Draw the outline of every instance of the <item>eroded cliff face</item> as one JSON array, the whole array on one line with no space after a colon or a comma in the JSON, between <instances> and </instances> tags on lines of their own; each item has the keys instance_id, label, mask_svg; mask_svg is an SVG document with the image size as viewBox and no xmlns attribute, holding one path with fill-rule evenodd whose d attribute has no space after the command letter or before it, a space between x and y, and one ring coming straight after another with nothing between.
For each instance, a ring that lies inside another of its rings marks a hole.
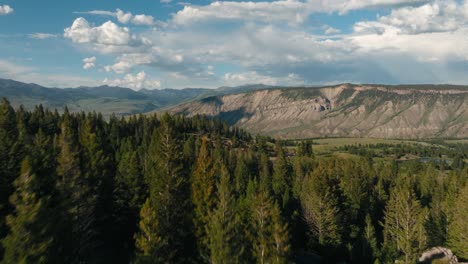
<instances>
[{"instance_id":1,"label":"eroded cliff face","mask_svg":"<svg viewBox=\"0 0 468 264\"><path fill-rule=\"evenodd\" d=\"M374 86L340 85L326 88L304 88L272 89L246 93L213 97L177 106L167 110L172 113L190 116L200 114L221 118L232 124L246 129L252 132L286 138L333 137L342 136L392 138L420 138L453 137L461 138L468 137L468 89L460 87L444 88L392 87Z\"/></svg>"}]
</instances>

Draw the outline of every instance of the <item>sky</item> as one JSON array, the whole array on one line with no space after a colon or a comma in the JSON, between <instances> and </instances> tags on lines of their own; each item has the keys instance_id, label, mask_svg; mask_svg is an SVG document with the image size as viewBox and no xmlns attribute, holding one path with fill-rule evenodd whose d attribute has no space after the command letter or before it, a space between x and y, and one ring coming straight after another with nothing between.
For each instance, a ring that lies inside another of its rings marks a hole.
<instances>
[{"instance_id":1,"label":"sky","mask_svg":"<svg viewBox=\"0 0 468 264\"><path fill-rule=\"evenodd\" d=\"M120 0L106 1L86 0L74 1L52 0L0 0L0 77L35 83L49 87L69 87L111 85L139 89L233 86L258 83L290 86L347 83L411 84L418 83L437 83L468 84L468 0L292 0L270 1L216 1L202 0L183 2L175 0Z\"/></svg>"}]
</instances>

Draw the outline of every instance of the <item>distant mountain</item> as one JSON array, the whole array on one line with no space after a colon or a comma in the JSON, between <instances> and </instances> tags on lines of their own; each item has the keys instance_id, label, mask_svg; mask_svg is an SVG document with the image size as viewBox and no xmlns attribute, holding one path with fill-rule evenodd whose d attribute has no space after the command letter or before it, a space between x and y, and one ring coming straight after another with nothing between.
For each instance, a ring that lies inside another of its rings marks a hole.
<instances>
[{"instance_id":1,"label":"distant mountain","mask_svg":"<svg viewBox=\"0 0 468 264\"><path fill-rule=\"evenodd\" d=\"M107 115L114 113L118 115L124 115L142 113L183 102L211 91L210 89L202 89L192 88L182 89L144 90L136 91L126 88L105 86L93 87L65 88L48 88L35 84L29 84L7 79L0 79L0 96L8 98L15 107L22 105L27 109L31 109L40 104L48 108L61 110L66 106L72 111L97 111Z\"/></svg>"},{"instance_id":2,"label":"distant mountain","mask_svg":"<svg viewBox=\"0 0 468 264\"><path fill-rule=\"evenodd\" d=\"M0 79L0 97L7 97L15 107L22 105L27 109L31 109L40 104L48 108L61 110L66 106L72 111L97 111L107 115L114 113L118 115L125 115L149 112L192 100L205 98L211 96L251 91L255 90L268 88L268 86L262 85L247 85L235 87L223 87L216 89L193 88L150 90L144 89L137 91L126 88L105 86L93 87L65 88L48 88L35 84L29 84L7 79Z\"/></svg>"},{"instance_id":3,"label":"distant mountain","mask_svg":"<svg viewBox=\"0 0 468 264\"><path fill-rule=\"evenodd\" d=\"M318 88L277 88L257 90L241 93L209 97L186 103L165 110L169 112L189 116L201 114L220 118L230 123L244 128L252 132L287 138L336 137L420 138L450 137L463 138L468 137L468 86L436 85L403 85L397 86L344 84L335 86Z\"/></svg>"}]
</instances>

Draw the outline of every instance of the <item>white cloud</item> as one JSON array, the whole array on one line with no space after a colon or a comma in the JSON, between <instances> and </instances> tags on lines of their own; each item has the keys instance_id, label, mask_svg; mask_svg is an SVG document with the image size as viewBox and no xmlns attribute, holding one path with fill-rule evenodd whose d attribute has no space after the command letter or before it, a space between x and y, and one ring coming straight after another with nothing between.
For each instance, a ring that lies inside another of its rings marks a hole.
<instances>
[{"instance_id":1,"label":"white cloud","mask_svg":"<svg viewBox=\"0 0 468 264\"><path fill-rule=\"evenodd\" d=\"M151 89L160 88L161 86L161 81L157 80L148 80L146 74L143 70L135 75L130 74L126 74L122 79L107 79L107 78L103 80L103 83L112 86L116 86L130 88L136 90L138 90L144 88Z\"/></svg>"},{"instance_id":2,"label":"white cloud","mask_svg":"<svg viewBox=\"0 0 468 264\"><path fill-rule=\"evenodd\" d=\"M115 15L117 17L118 21L124 24L126 24L130 21L131 21L133 16L130 12L126 13L123 11L119 9L117 9Z\"/></svg>"},{"instance_id":3,"label":"white cloud","mask_svg":"<svg viewBox=\"0 0 468 264\"><path fill-rule=\"evenodd\" d=\"M69 38L74 42L79 43L94 43L108 45L128 45L132 42L132 37L128 28L124 27L120 27L110 21L106 22L100 26L96 27L92 27L85 19L80 17L73 22L72 26L64 30L64 37Z\"/></svg>"},{"instance_id":4,"label":"white cloud","mask_svg":"<svg viewBox=\"0 0 468 264\"><path fill-rule=\"evenodd\" d=\"M139 15L135 15L132 20L132 23L138 25L152 25L156 22L154 22L154 18L151 16L141 14Z\"/></svg>"},{"instance_id":5,"label":"white cloud","mask_svg":"<svg viewBox=\"0 0 468 264\"><path fill-rule=\"evenodd\" d=\"M299 1L292 0L288 1L258 2L243 2L221 1L212 2L212 3L206 6L186 6L174 15L173 20L175 24L185 25L200 21L204 21L212 19L237 20L248 21L278 22L285 21L291 24L299 24L303 23L308 12L307 9L307 4Z\"/></svg>"},{"instance_id":6,"label":"white cloud","mask_svg":"<svg viewBox=\"0 0 468 264\"><path fill-rule=\"evenodd\" d=\"M166 4L172 2L172 0L160 0L161 3L165 3Z\"/></svg>"},{"instance_id":7,"label":"white cloud","mask_svg":"<svg viewBox=\"0 0 468 264\"><path fill-rule=\"evenodd\" d=\"M341 32L340 30L327 25L327 26L324 27L324 33L327 35L339 34Z\"/></svg>"},{"instance_id":8,"label":"white cloud","mask_svg":"<svg viewBox=\"0 0 468 264\"><path fill-rule=\"evenodd\" d=\"M95 67L96 57L94 56L92 57L84 58L83 61L84 65L83 63L83 69L87 70L88 69L94 68Z\"/></svg>"},{"instance_id":9,"label":"white cloud","mask_svg":"<svg viewBox=\"0 0 468 264\"><path fill-rule=\"evenodd\" d=\"M0 5L0 15L7 15L13 12L15 10L12 8L8 5Z\"/></svg>"},{"instance_id":10,"label":"white cloud","mask_svg":"<svg viewBox=\"0 0 468 264\"><path fill-rule=\"evenodd\" d=\"M134 67L141 66L154 67L165 72L178 73L177 77L204 78L212 77L211 70L202 65L200 62L190 56L192 58L185 58L185 55L179 53L172 50L168 47L164 49L157 47L152 47L151 49L147 49L144 53L127 53L123 54L116 59L116 63L104 67L106 72L113 72L121 74L131 71Z\"/></svg>"},{"instance_id":11,"label":"white cloud","mask_svg":"<svg viewBox=\"0 0 468 264\"><path fill-rule=\"evenodd\" d=\"M147 29L140 32L137 36L132 34L128 28L118 26L111 22L96 26L90 24L82 18L65 30L65 36L76 43L87 44L102 53L111 53L115 58L114 63L104 67L104 71L127 75L122 78L106 80L109 84L131 87L158 87L156 79L152 86L145 74L126 74L137 70L155 68L165 81L165 85L176 86L213 86L261 83L282 85L335 83L340 81L355 82L436 82L441 81L459 83L468 80L460 69L468 69L468 22L468 0L463 5L451 0L440 1L408 0L319 0L299 1L291 0L268 2L213 2L204 6L186 6L167 21L167 27ZM388 15L355 24L353 33L342 33L332 26L314 27L324 32L318 35L311 34L307 16L315 12L345 13L351 10L388 6L393 8ZM136 16L122 11L119 18L117 12L93 11L97 14L115 16L121 23L134 24ZM217 69L228 70L226 74L215 74L213 64ZM448 67L458 67L458 71ZM227 21L229 25L220 24Z\"/></svg>"},{"instance_id":12,"label":"white cloud","mask_svg":"<svg viewBox=\"0 0 468 264\"><path fill-rule=\"evenodd\" d=\"M72 25L64 30L64 37L70 39L75 43L83 44L95 51L105 54L119 54L138 51L137 50L143 51L146 47L151 45L151 42L145 37L132 34L129 28L125 27L121 27L110 21L108 21L99 26L93 26L86 20L80 17L75 20Z\"/></svg>"},{"instance_id":13,"label":"white cloud","mask_svg":"<svg viewBox=\"0 0 468 264\"><path fill-rule=\"evenodd\" d=\"M129 54L124 54L118 57L116 63L112 65L105 66L104 68L106 72L110 72L112 71L120 74L125 73L132 69L133 67L138 66L151 64L155 60L153 55L149 53L141 54L143 53L131 53Z\"/></svg>"},{"instance_id":14,"label":"white cloud","mask_svg":"<svg viewBox=\"0 0 468 264\"><path fill-rule=\"evenodd\" d=\"M274 78L269 76L263 76L254 71L249 71L251 72L235 73L226 73L223 78L229 86L230 85L236 85L253 84L260 83L270 85L276 85L278 81Z\"/></svg>"},{"instance_id":15,"label":"white cloud","mask_svg":"<svg viewBox=\"0 0 468 264\"><path fill-rule=\"evenodd\" d=\"M120 9L116 9L116 12L100 10L95 10L83 12L76 12L74 13L81 14L89 14L94 15L109 16L117 18L117 19L120 23L125 24L131 23L137 25L145 25L149 26L158 24L160 23L155 22L154 17L149 15L141 14L134 15L130 12L125 12Z\"/></svg>"},{"instance_id":16,"label":"white cloud","mask_svg":"<svg viewBox=\"0 0 468 264\"><path fill-rule=\"evenodd\" d=\"M33 33L28 35L29 37L35 39L39 39L44 40L42 39L56 38L57 36L56 34L44 33Z\"/></svg>"},{"instance_id":17,"label":"white cloud","mask_svg":"<svg viewBox=\"0 0 468 264\"><path fill-rule=\"evenodd\" d=\"M394 32L400 34L415 34L439 32L455 31L468 21L464 13L464 9L453 0L446 0L442 1L435 1L435 2L416 7L406 7L395 9L387 16L380 17L377 21L365 22L359 22L354 27L355 31L359 33L373 33Z\"/></svg>"},{"instance_id":18,"label":"white cloud","mask_svg":"<svg viewBox=\"0 0 468 264\"><path fill-rule=\"evenodd\" d=\"M254 84L279 85L287 85L298 84L296 85L304 84L300 77L296 74L292 73L285 74L287 75L283 77L274 77L267 75L262 75L255 71L247 71L249 72L233 73L228 73L224 74L223 78L226 85L237 86L239 85Z\"/></svg>"},{"instance_id":19,"label":"white cloud","mask_svg":"<svg viewBox=\"0 0 468 264\"><path fill-rule=\"evenodd\" d=\"M280 0L269 2L251 2L219 1L215 1L208 5L204 6L185 5L183 9L177 12L173 17L173 22L180 25L187 25L197 22L215 19L250 21L257 21L271 23L275 22L278 23L285 21L291 25L298 25L304 23L310 14L315 13L331 13L336 12L343 14L353 10L386 6L404 5L428 2L428 0L310 0L306 1L292 0Z\"/></svg>"},{"instance_id":20,"label":"white cloud","mask_svg":"<svg viewBox=\"0 0 468 264\"><path fill-rule=\"evenodd\" d=\"M325 9L331 12L337 11L342 14L350 11L355 10L370 8L374 8L388 6L409 5L414 4L418 4L426 2L429 2L429 0L319 0L325 7Z\"/></svg>"}]
</instances>

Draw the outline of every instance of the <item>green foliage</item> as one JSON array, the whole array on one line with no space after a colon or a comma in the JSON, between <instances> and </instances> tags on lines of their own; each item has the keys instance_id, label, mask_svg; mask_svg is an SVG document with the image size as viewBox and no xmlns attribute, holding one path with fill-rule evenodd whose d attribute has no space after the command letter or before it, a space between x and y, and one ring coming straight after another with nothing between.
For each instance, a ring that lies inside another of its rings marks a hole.
<instances>
[{"instance_id":1,"label":"green foliage","mask_svg":"<svg viewBox=\"0 0 468 264\"><path fill-rule=\"evenodd\" d=\"M425 209L424 211L419 202L408 184L404 184L401 186L396 186L393 190L389 201L385 210L384 227L385 243L394 243L398 249L404 256L405 263L410 263L414 262L420 252L425 248L427 239L424 224L427 214Z\"/></svg>"},{"instance_id":2,"label":"green foliage","mask_svg":"<svg viewBox=\"0 0 468 264\"><path fill-rule=\"evenodd\" d=\"M194 205L194 223L196 236L201 243L199 246L200 255L205 258L208 258L208 246L209 242L206 233L207 226L209 222L210 214L214 207L215 203L215 184L213 160L210 153L211 149L207 138L203 138L202 142L194 170L192 174L192 201Z\"/></svg>"},{"instance_id":3,"label":"green foliage","mask_svg":"<svg viewBox=\"0 0 468 264\"><path fill-rule=\"evenodd\" d=\"M314 177L309 177L306 181L304 188L301 194L301 202L304 218L308 226L311 236L312 242L324 247L337 247L341 242L341 234L339 222L339 209L337 205L336 199L330 191L319 187L318 179Z\"/></svg>"},{"instance_id":4,"label":"green foliage","mask_svg":"<svg viewBox=\"0 0 468 264\"><path fill-rule=\"evenodd\" d=\"M272 190L277 202L282 206L283 210L287 210L285 209L288 208L290 200L292 180L291 175L291 169L286 157L286 155L279 142L277 142L276 149L277 156L273 167L272 184Z\"/></svg>"},{"instance_id":5,"label":"green foliage","mask_svg":"<svg viewBox=\"0 0 468 264\"><path fill-rule=\"evenodd\" d=\"M157 244L154 249L142 249L150 252L154 252L163 262L176 263L184 263L189 256L190 246L186 245L190 240L190 219L189 190L187 187L187 176L183 175L181 146L179 142L179 136L174 126L174 120L169 115L164 115L161 119L161 127L160 132L154 134L150 147L156 154L147 161L151 163L146 177L149 183L150 201L151 207L155 214L154 218L157 220L157 229L155 232L162 242Z\"/></svg>"},{"instance_id":6,"label":"green foliage","mask_svg":"<svg viewBox=\"0 0 468 264\"><path fill-rule=\"evenodd\" d=\"M163 247L167 244L167 240L162 240L164 239L160 234L160 228L157 215L154 209L151 204L151 200L147 199L140 211L139 232L135 236L136 249L138 250L137 255L137 263L164 262L164 257L160 253L163 249Z\"/></svg>"},{"instance_id":7,"label":"green foliage","mask_svg":"<svg viewBox=\"0 0 468 264\"><path fill-rule=\"evenodd\" d=\"M346 146L347 150L311 153L312 141L303 141L295 153L296 142L283 143L267 137L257 136L254 141L245 131L202 116L188 118L177 116L134 116L120 119L113 116L107 121L98 113L65 113L61 115L38 106L30 113L21 108L16 111L4 100L0 105L0 239L5 251L0 250L0 258L6 263L28 262L71 263L284 263L307 261L319 255L324 262L371 263L392 263L403 258L407 262L414 260L426 246L449 246L460 258L464 257L465 200L468 168L457 163L438 163L436 159L466 157L466 148L461 144L435 148L420 144L404 145L366 145ZM399 158L411 153L428 156L427 160L405 161ZM22 171L20 175L21 160L27 160Z\"/></svg>"},{"instance_id":8,"label":"green foliage","mask_svg":"<svg viewBox=\"0 0 468 264\"><path fill-rule=\"evenodd\" d=\"M455 254L461 258L468 259L468 226L466 222L468 218L468 184L459 192L458 196L454 205L453 218L449 225L448 242L449 245Z\"/></svg>"},{"instance_id":9,"label":"green foliage","mask_svg":"<svg viewBox=\"0 0 468 264\"><path fill-rule=\"evenodd\" d=\"M257 263L287 263L288 256L290 247L289 242L289 237L288 226L283 222L278 205L274 204L272 200L265 191L259 191L256 195L252 203L251 212L253 235L253 252Z\"/></svg>"},{"instance_id":10,"label":"green foliage","mask_svg":"<svg viewBox=\"0 0 468 264\"><path fill-rule=\"evenodd\" d=\"M219 182L217 184L217 189L216 206L209 214L210 218L206 226L206 231L208 242L209 253L210 259L210 263L240 263L239 254L240 247L236 235L239 228L239 218L237 217L234 196L231 189L230 178L229 172L224 164L222 164L219 170L220 176Z\"/></svg>"},{"instance_id":11,"label":"green foliage","mask_svg":"<svg viewBox=\"0 0 468 264\"><path fill-rule=\"evenodd\" d=\"M49 201L49 197L39 197L37 191L37 177L28 157L21 163L21 171L19 176L15 181L16 192L10 197L10 201L14 209L15 213L7 216L7 224L10 231L8 235L3 239L2 243L5 249L5 254L2 263L20 263L24 264L29 263L49 263L52 258L51 254L53 238L51 233L50 218L48 205Z\"/></svg>"}]
</instances>

